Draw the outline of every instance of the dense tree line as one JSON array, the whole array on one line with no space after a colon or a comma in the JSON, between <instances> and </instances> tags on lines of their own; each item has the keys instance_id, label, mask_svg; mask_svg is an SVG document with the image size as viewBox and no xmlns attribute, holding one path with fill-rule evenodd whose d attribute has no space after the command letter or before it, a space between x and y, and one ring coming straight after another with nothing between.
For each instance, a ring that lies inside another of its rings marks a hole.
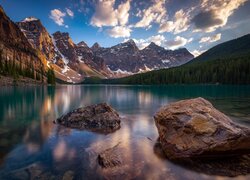
<instances>
[{"instance_id":1,"label":"dense tree line","mask_svg":"<svg viewBox=\"0 0 250 180\"><path fill-rule=\"evenodd\" d=\"M118 79L105 80L101 80L96 78L87 79L84 83L94 83L117 84L218 84L250 84L250 55L242 57L227 59L220 59L196 62L173 68L167 69L158 70L140 74Z\"/></svg>"},{"instance_id":2,"label":"dense tree line","mask_svg":"<svg viewBox=\"0 0 250 180\"><path fill-rule=\"evenodd\" d=\"M214 84L218 83L223 84L250 84L250 56L246 57L231 59L219 59L211 61L197 62L174 68L160 70L142 74L140 74L118 80L113 80L114 83L121 82L127 84L199 84L203 83L210 84Z\"/></svg>"},{"instance_id":3,"label":"dense tree line","mask_svg":"<svg viewBox=\"0 0 250 180\"><path fill-rule=\"evenodd\" d=\"M21 62L17 61L13 59L11 60L6 60L8 59L3 57L3 52L0 48L0 74L1 74L5 76L10 76L14 78L15 80L19 78L20 76L22 77L26 77L34 79L38 81L44 81L44 76L47 75L47 80L49 84L55 84L55 76L54 71L53 69L49 69L47 73L48 74L45 74L43 69L42 69L38 72L37 70L36 72L33 65L31 61L29 64L22 65ZM15 55L15 52L14 53Z\"/></svg>"}]
</instances>

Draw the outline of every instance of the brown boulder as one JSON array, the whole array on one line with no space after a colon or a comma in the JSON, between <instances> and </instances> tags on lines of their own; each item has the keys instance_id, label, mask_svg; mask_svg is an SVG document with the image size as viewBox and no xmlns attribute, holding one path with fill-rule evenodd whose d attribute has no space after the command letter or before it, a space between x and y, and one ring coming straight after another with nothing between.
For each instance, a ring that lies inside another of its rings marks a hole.
<instances>
[{"instance_id":1,"label":"brown boulder","mask_svg":"<svg viewBox=\"0 0 250 180\"><path fill-rule=\"evenodd\" d=\"M57 123L58 123L67 127L75 128L80 129L86 129L94 131L106 133L113 132L118 129L120 128L120 122L121 118L120 118L118 113L111 107L105 103L99 103L101 104L93 105L77 109L70 112L57 119Z\"/></svg>"},{"instance_id":2,"label":"brown boulder","mask_svg":"<svg viewBox=\"0 0 250 180\"><path fill-rule=\"evenodd\" d=\"M202 98L197 98L195 99L185 100L173 103L161 108L154 117L159 134L159 140L166 155L171 159L177 159L201 157L211 158L214 157L221 157L237 155L246 153L246 154L250 153L250 130L245 127L240 126L232 122L231 119L213 107L211 103Z\"/></svg>"}]
</instances>

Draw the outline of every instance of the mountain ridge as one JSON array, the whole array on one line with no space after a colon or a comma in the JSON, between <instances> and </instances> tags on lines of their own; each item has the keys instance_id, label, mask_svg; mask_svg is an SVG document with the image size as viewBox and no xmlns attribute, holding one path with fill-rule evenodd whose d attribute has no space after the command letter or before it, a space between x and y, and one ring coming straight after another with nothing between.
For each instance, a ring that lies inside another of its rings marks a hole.
<instances>
[{"instance_id":1,"label":"mountain ridge","mask_svg":"<svg viewBox=\"0 0 250 180\"><path fill-rule=\"evenodd\" d=\"M94 83L111 84L250 84L250 34L248 34L237 38L223 43L215 46L210 49L205 53L199 56L193 60L188 63L181 66L171 68L152 71L144 73L138 74L123 78L117 79L104 80L96 79L87 79L84 83L90 84ZM227 51L232 52L227 56L221 56ZM217 52L216 56L210 56L215 52Z\"/></svg>"}]
</instances>

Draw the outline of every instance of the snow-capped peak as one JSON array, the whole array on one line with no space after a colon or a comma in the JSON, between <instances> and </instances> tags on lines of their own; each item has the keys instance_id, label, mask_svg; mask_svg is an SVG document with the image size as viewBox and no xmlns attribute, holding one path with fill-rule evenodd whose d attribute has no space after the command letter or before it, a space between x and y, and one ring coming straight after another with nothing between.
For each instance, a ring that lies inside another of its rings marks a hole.
<instances>
[{"instance_id":1,"label":"snow-capped peak","mask_svg":"<svg viewBox=\"0 0 250 180\"><path fill-rule=\"evenodd\" d=\"M38 19L34 17L29 17L25 18L22 22L26 22L37 21Z\"/></svg>"}]
</instances>

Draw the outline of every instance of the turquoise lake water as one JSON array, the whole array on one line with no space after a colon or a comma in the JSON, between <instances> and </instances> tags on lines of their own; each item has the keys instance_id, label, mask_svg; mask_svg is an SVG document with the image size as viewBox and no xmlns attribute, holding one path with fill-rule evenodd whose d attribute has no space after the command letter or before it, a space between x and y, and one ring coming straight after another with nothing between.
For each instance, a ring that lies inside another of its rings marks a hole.
<instances>
[{"instance_id":1,"label":"turquoise lake water","mask_svg":"<svg viewBox=\"0 0 250 180\"><path fill-rule=\"evenodd\" d=\"M126 154L128 167L122 169L120 178L135 179L214 179L223 178L227 179L227 173L219 173L214 167L200 169L189 167L174 163L160 156L155 152L154 145L158 137L158 133L154 123L153 116L160 107L179 100L198 97L202 97L208 100L218 109L232 118L232 120L244 126L250 127L250 86L195 85L189 86L182 85L176 86L119 86L93 85L77 86L66 86L48 87L1 87L0 92L0 179L33 179L37 178L52 179L59 179L70 176L76 179L101 179L104 177L110 177L110 173L102 170L96 166L95 158L96 154L121 142L123 149L121 153ZM123 119L121 129L111 134L100 134L88 131L83 131L67 128L54 124L53 120L70 111L76 108L101 102L106 102L119 112ZM249 179L250 175L243 174L235 178Z\"/></svg>"}]
</instances>

